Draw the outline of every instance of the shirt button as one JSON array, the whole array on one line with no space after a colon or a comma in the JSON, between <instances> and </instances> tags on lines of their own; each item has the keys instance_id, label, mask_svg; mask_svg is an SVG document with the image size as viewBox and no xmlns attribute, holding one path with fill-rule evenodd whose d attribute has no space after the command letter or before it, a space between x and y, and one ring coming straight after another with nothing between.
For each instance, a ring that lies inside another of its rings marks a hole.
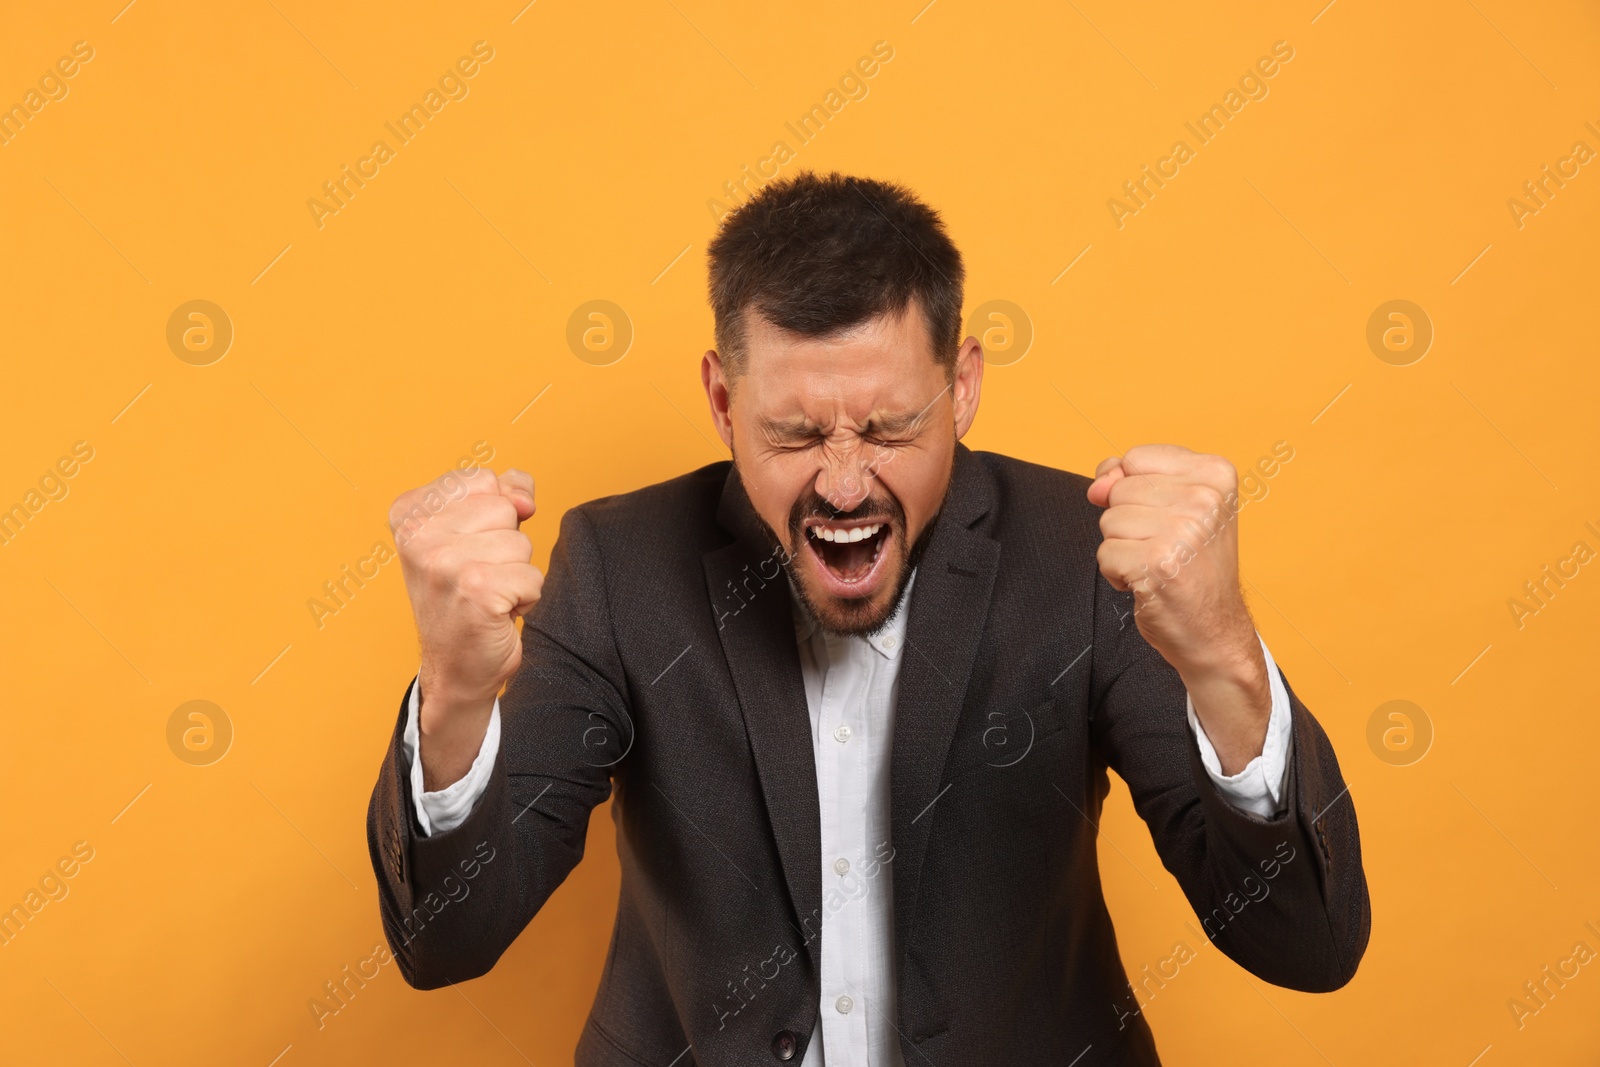
<instances>
[{"instance_id":1,"label":"shirt button","mask_svg":"<svg viewBox=\"0 0 1600 1067\"><path fill-rule=\"evenodd\" d=\"M882 641L883 647L888 650L892 650L898 645L898 640L895 635L891 634L884 637Z\"/></svg>"},{"instance_id":2,"label":"shirt button","mask_svg":"<svg viewBox=\"0 0 1600 1067\"><path fill-rule=\"evenodd\" d=\"M853 1001L848 995L839 997L836 1003L836 1008L839 1013L843 1014L847 1014L853 1009Z\"/></svg>"},{"instance_id":3,"label":"shirt button","mask_svg":"<svg viewBox=\"0 0 1600 1067\"><path fill-rule=\"evenodd\" d=\"M845 858L841 857L835 861L833 866L837 874L841 876L845 875L848 871L850 866L849 861Z\"/></svg>"},{"instance_id":4,"label":"shirt button","mask_svg":"<svg viewBox=\"0 0 1600 1067\"><path fill-rule=\"evenodd\" d=\"M851 731L848 725L841 724L834 732L835 738L842 743L848 741L851 735Z\"/></svg>"}]
</instances>

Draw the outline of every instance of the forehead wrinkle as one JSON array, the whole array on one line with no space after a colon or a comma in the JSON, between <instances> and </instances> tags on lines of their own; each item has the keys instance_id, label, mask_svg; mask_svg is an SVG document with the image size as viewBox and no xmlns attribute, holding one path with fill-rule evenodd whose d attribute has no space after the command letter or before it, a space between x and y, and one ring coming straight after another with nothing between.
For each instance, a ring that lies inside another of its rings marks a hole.
<instances>
[{"instance_id":1,"label":"forehead wrinkle","mask_svg":"<svg viewBox=\"0 0 1600 1067\"><path fill-rule=\"evenodd\" d=\"M845 376L831 373L817 375L806 383L800 400L801 412L792 417L792 422L805 430L831 435L842 425L853 425L848 409L849 401L848 388L841 388Z\"/></svg>"}]
</instances>

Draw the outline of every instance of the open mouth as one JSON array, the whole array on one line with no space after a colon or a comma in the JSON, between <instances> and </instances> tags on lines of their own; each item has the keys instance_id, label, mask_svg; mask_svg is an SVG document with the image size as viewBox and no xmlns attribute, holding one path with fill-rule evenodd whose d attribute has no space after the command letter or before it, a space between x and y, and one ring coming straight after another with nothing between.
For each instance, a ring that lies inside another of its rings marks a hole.
<instances>
[{"instance_id":1,"label":"open mouth","mask_svg":"<svg viewBox=\"0 0 1600 1067\"><path fill-rule=\"evenodd\" d=\"M807 525L805 533L807 543L818 562L830 589L836 596L855 597L870 595L876 587L875 579L888 542L893 535L890 524L883 520L868 522L855 521L844 525L818 521Z\"/></svg>"}]
</instances>

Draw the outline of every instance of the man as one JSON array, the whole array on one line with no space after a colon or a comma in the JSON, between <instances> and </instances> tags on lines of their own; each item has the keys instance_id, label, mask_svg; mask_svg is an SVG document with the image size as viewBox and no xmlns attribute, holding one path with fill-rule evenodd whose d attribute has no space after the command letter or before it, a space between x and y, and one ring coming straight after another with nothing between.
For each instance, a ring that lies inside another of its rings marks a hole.
<instances>
[{"instance_id":1,"label":"man","mask_svg":"<svg viewBox=\"0 0 1600 1067\"><path fill-rule=\"evenodd\" d=\"M533 480L521 471L447 478L399 497L390 515L421 640L421 672L404 697L368 815L386 935L409 983L428 989L485 974L582 856L589 812L612 794L622 881L612 944L575 1060L580 1064L725 1065L794 1060L809 1065L1157 1064L1154 1041L1119 957L1096 866L1097 821L1115 769L1213 944L1259 978L1291 988L1324 992L1348 983L1367 944L1370 916L1354 809L1326 736L1283 679L1254 628L1239 590L1235 471L1224 459L1157 444L1103 461L1092 480L960 445L977 412L984 366L979 341L960 337L963 265L937 214L896 184L805 174L770 185L727 218L708 255L717 344L700 368L713 422L734 459L566 513L545 581L518 526L534 513Z\"/></svg>"}]
</instances>

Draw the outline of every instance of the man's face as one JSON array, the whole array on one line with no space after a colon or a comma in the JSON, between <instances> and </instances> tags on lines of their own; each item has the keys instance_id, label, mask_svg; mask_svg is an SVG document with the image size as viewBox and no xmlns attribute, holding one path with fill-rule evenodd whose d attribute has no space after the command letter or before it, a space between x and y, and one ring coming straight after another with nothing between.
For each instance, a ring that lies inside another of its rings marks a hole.
<instances>
[{"instance_id":1,"label":"man's face","mask_svg":"<svg viewBox=\"0 0 1600 1067\"><path fill-rule=\"evenodd\" d=\"M808 608L826 630L841 634L871 633L888 622L948 490L956 441L968 431L976 411L983 368L980 345L971 337L962 344L953 381L934 359L923 317L914 299L902 312L879 317L821 339L785 331L747 310L745 358L737 380L726 381L717 352L707 352L701 372L718 429L733 455L747 493L773 540L789 558L788 569Z\"/></svg>"}]
</instances>

